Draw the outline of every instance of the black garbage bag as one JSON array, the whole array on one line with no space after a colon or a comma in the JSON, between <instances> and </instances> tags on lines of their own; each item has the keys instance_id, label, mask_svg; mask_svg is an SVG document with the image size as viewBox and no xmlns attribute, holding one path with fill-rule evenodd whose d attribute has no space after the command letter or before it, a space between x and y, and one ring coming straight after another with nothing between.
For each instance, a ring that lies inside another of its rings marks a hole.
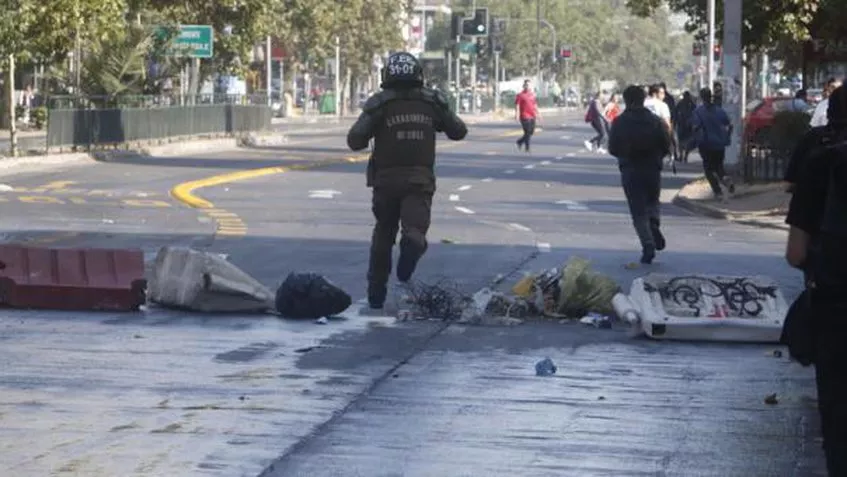
<instances>
[{"instance_id":1,"label":"black garbage bag","mask_svg":"<svg viewBox=\"0 0 847 477\"><path fill-rule=\"evenodd\" d=\"M813 328L809 291L805 289L789 308L784 323L780 343L787 346L791 357L803 366L810 366L813 362L815 350L815 334Z\"/></svg>"},{"instance_id":2,"label":"black garbage bag","mask_svg":"<svg viewBox=\"0 0 847 477\"><path fill-rule=\"evenodd\" d=\"M311 273L291 273L277 290L275 300L275 308L281 315L291 318L314 319L332 316L345 311L352 303L351 296L319 274Z\"/></svg>"}]
</instances>

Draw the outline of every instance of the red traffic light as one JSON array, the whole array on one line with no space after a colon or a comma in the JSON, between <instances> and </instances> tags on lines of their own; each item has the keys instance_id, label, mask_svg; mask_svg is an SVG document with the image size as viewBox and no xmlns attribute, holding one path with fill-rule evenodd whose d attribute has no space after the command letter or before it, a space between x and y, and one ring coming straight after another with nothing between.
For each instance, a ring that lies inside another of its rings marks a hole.
<instances>
[{"instance_id":1,"label":"red traffic light","mask_svg":"<svg viewBox=\"0 0 847 477\"><path fill-rule=\"evenodd\" d=\"M560 57L563 58L571 58L572 56L572 50L570 49L561 49L560 52Z\"/></svg>"}]
</instances>

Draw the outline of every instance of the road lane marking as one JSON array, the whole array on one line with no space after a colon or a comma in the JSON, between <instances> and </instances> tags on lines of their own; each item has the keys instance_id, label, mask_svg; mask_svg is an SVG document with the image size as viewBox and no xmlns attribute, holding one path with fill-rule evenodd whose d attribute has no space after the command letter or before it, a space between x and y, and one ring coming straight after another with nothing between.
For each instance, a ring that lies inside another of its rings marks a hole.
<instances>
[{"instance_id":1,"label":"road lane marking","mask_svg":"<svg viewBox=\"0 0 847 477\"><path fill-rule=\"evenodd\" d=\"M159 200L141 199L125 199L120 202L124 205L132 207L171 207L171 204L167 202Z\"/></svg>"},{"instance_id":2,"label":"road lane marking","mask_svg":"<svg viewBox=\"0 0 847 477\"><path fill-rule=\"evenodd\" d=\"M576 201L568 200L560 200L554 203L560 205L565 205L568 210L577 211L586 211L590 209L588 207Z\"/></svg>"},{"instance_id":3,"label":"road lane marking","mask_svg":"<svg viewBox=\"0 0 847 477\"><path fill-rule=\"evenodd\" d=\"M569 135L564 135L560 137L562 138L561 139L565 140L569 140L573 137Z\"/></svg>"},{"instance_id":4,"label":"road lane marking","mask_svg":"<svg viewBox=\"0 0 847 477\"><path fill-rule=\"evenodd\" d=\"M550 252L552 247L550 243L542 242L537 242L536 245L537 250L541 252Z\"/></svg>"},{"instance_id":5,"label":"road lane marking","mask_svg":"<svg viewBox=\"0 0 847 477\"><path fill-rule=\"evenodd\" d=\"M309 198L330 199L334 199L336 195L342 194L342 191L331 190L313 190L309 191Z\"/></svg>"},{"instance_id":6,"label":"road lane marking","mask_svg":"<svg viewBox=\"0 0 847 477\"><path fill-rule=\"evenodd\" d=\"M535 165L533 164L528 164L523 167L525 169L534 169L535 167Z\"/></svg>"},{"instance_id":7,"label":"road lane marking","mask_svg":"<svg viewBox=\"0 0 847 477\"><path fill-rule=\"evenodd\" d=\"M541 165L550 165L552 161L546 160L540 162Z\"/></svg>"},{"instance_id":8,"label":"road lane marking","mask_svg":"<svg viewBox=\"0 0 847 477\"><path fill-rule=\"evenodd\" d=\"M457 194L451 194L449 197L449 201L453 202L457 202L460 200L460 196Z\"/></svg>"},{"instance_id":9,"label":"road lane marking","mask_svg":"<svg viewBox=\"0 0 847 477\"><path fill-rule=\"evenodd\" d=\"M48 196L21 196L17 198L21 202L35 204L64 204L64 202L54 197Z\"/></svg>"},{"instance_id":10,"label":"road lane marking","mask_svg":"<svg viewBox=\"0 0 847 477\"><path fill-rule=\"evenodd\" d=\"M483 154L490 156L498 155L499 154L495 151L488 151Z\"/></svg>"},{"instance_id":11,"label":"road lane marking","mask_svg":"<svg viewBox=\"0 0 847 477\"><path fill-rule=\"evenodd\" d=\"M472 188L472 186L470 185L463 185L456 189L461 192L462 191L466 191Z\"/></svg>"},{"instance_id":12,"label":"road lane marking","mask_svg":"<svg viewBox=\"0 0 847 477\"><path fill-rule=\"evenodd\" d=\"M516 223L509 223L510 227L515 230L527 232L531 232L530 228L520 224Z\"/></svg>"},{"instance_id":13,"label":"road lane marking","mask_svg":"<svg viewBox=\"0 0 847 477\"><path fill-rule=\"evenodd\" d=\"M576 153L572 152L566 154L567 157L575 157L576 155Z\"/></svg>"},{"instance_id":14,"label":"road lane marking","mask_svg":"<svg viewBox=\"0 0 847 477\"><path fill-rule=\"evenodd\" d=\"M514 174L515 172L515 170L509 169L510 170L505 170L504 173L507 174Z\"/></svg>"},{"instance_id":15,"label":"road lane marking","mask_svg":"<svg viewBox=\"0 0 847 477\"><path fill-rule=\"evenodd\" d=\"M472 210L464 207L458 206L456 206L455 209L456 210L465 214L471 215L476 213Z\"/></svg>"},{"instance_id":16,"label":"road lane marking","mask_svg":"<svg viewBox=\"0 0 847 477\"><path fill-rule=\"evenodd\" d=\"M493 180L493 178L488 177L483 179L482 178L481 182L492 182Z\"/></svg>"}]
</instances>

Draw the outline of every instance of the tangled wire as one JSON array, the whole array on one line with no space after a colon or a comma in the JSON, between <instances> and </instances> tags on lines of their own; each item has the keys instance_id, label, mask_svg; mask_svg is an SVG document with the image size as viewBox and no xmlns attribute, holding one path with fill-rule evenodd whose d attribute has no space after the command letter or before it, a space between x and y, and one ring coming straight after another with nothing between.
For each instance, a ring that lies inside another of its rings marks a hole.
<instances>
[{"instance_id":1,"label":"tangled wire","mask_svg":"<svg viewBox=\"0 0 847 477\"><path fill-rule=\"evenodd\" d=\"M403 287L408 294L407 302L415 316L430 318L437 318L445 320L459 320L472 301L471 297L462 292L459 286L456 282L443 278L431 284L421 282L411 283Z\"/></svg>"}]
</instances>

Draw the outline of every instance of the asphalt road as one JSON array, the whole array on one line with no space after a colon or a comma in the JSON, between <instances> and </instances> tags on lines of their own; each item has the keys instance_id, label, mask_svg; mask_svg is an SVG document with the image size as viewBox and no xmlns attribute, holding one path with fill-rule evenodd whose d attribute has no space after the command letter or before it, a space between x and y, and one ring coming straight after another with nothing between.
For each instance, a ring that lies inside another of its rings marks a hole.
<instances>
[{"instance_id":1,"label":"asphalt road","mask_svg":"<svg viewBox=\"0 0 847 477\"><path fill-rule=\"evenodd\" d=\"M252 317L197 317L158 309L135 315L8 312L0 320L4 369L0 373L0 468L16 475L73 475L456 476L498 475L555 476L822 476L812 373L773 354L773 347L655 342L629 338L624 330L602 330L575 324L531 323L512 328L446 325L440 322L397 323L390 317L354 316L325 325ZM64 245L135 246L151 253L165 243L189 244L228 254L230 260L271 287L292 271L322 272L357 298L362 298L372 215L361 162L308 170L289 170L196 190L196 194L240 220L242 225L221 227L213 215L179 205L166 192L177 183L249 169L300 164L310 160L349 156L340 132L316 129L295 134L287 147L170 158L134 158L53 172L6 177L0 203L0 228L9 240ZM590 132L573 116L546 119L530 154L515 151L516 127L510 124L476 125L467 141L440 148L431 246L416 276L425 283L447 278L470 292L503 275L508 285L524 271L556 267L578 254L623 284L651 270L675 273L766 274L778 280L790 298L798 291L799 276L783 264L784 233L696 217L667 204L662 212L669 245L652 267L629 270L623 266L639 256L613 159L587 153L580 146ZM560 367L556 377L536 378L533 364L547 355ZM695 173L665 176L666 199ZM780 404L769 407L762 400L777 392Z\"/></svg>"}]
</instances>

